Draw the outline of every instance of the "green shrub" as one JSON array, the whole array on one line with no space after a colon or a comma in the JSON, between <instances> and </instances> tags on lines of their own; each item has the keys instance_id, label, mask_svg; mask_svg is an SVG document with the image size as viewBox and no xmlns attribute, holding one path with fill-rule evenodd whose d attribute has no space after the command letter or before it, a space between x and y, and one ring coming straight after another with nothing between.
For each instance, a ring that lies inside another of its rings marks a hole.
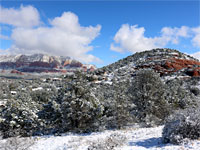
<instances>
[{"instance_id":1,"label":"green shrub","mask_svg":"<svg viewBox=\"0 0 200 150\"><path fill-rule=\"evenodd\" d=\"M165 99L165 86L161 79L159 75L152 70L148 69L146 69L138 71L129 90L129 94L132 99L132 101L136 106L134 110L133 109L133 113L137 118L138 120L146 123L146 125L156 125L162 123L164 119L168 116L170 112L168 103Z\"/></svg>"},{"instance_id":2,"label":"green shrub","mask_svg":"<svg viewBox=\"0 0 200 150\"><path fill-rule=\"evenodd\" d=\"M183 80L177 79L176 78L171 80L170 80L166 82L165 98L166 100L170 105L172 109L173 110L184 109L188 107L189 106L195 105L195 101L193 96L189 90L184 86L184 84Z\"/></svg>"},{"instance_id":3,"label":"green shrub","mask_svg":"<svg viewBox=\"0 0 200 150\"><path fill-rule=\"evenodd\" d=\"M73 84L68 94L63 100L61 104L62 122L63 128L67 131L83 132L87 132L98 131L101 126L100 123L104 108L96 97L91 93L87 87L78 82L77 84Z\"/></svg>"},{"instance_id":4,"label":"green shrub","mask_svg":"<svg viewBox=\"0 0 200 150\"><path fill-rule=\"evenodd\" d=\"M50 98L49 94L50 93L44 90L35 90L37 91L32 91L30 94L32 99L37 102L43 103L47 103L49 100L49 96Z\"/></svg>"},{"instance_id":5,"label":"green shrub","mask_svg":"<svg viewBox=\"0 0 200 150\"><path fill-rule=\"evenodd\" d=\"M190 90L190 92L194 94L195 96L199 96L200 94L200 89L196 87L191 87Z\"/></svg>"},{"instance_id":6,"label":"green shrub","mask_svg":"<svg viewBox=\"0 0 200 150\"><path fill-rule=\"evenodd\" d=\"M38 118L37 113L39 106L38 104L33 102L30 97L27 96L22 94L20 99L14 100L16 99L11 99L7 101L6 107L2 112L2 120L0 123L0 130L2 131L3 135L4 138L16 136L31 136L36 130L38 122Z\"/></svg>"},{"instance_id":7,"label":"green shrub","mask_svg":"<svg viewBox=\"0 0 200 150\"><path fill-rule=\"evenodd\" d=\"M136 106L132 104L132 102L128 96L128 87L130 86L130 82L128 81L119 82L118 83L114 83L114 81L112 86L108 85L104 87L101 87L104 92L99 95L103 95L102 102L105 108L104 115L104 123L106 127L106 128L110 129L117 128L122 128L128 125L130 125L136 122L136 120L135 116L131 114L131 110ZM110 89L108 90L103 90L104 89ZM99 94L99 89L98 92Z\"/></svg>"}]
</instances>

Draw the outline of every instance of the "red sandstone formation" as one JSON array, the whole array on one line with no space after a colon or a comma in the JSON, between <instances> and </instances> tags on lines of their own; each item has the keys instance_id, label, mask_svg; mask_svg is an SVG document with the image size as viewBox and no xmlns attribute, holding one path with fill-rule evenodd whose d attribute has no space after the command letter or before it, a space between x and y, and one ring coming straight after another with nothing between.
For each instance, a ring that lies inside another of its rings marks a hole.
<instances>
[{"instance_id":1,"label":"red sandstone formation","mask_svg":"<svg viewBox=\"0 0 200 150\"><path fill-rule=\"evenodd\" d=\"M155 70L160 73L161 76L165 74L167 74L171 73L176 72L182 69L189 69L186 72L187 75L192 76L200 76L200 67L194 67L196 66L200 66L200 62L199 61L183 59L171 58L166 59L168 60L163 60L160 58L157 60L162 60L158 62L156 60L158 59L149 58L147 60L155 63L151 64L145 64L137 66L135 69L144 68L151 68Z\"/></svg>"},{"instance_id":2,"label":"red sandstone formation","mask_svg":"<svg viewBox=\"0 0 200 150\"><path fill-rule=\"evenodd\" d=\"M177 71L181 69L191 67L195 65L200 65L200 62L192 60L180 59L170 59L167 61L166 62L164 66L164 68L169 69L175 69L173 70Z\"/></svg>"},{"instance_id":3,"label":"red sandstone formation","mask_svg":"<svg viewBox=\"0 0 200 150\"><path fill-rule=\"evenodd\" d=\"M16 70L13 70L9 73L14 74L23 75L25 74L21 72Z\"/></svg>"},{"instance_id":4,"label":"red sandstone formation","mask_svg":"<svg viewBox=\"0 0 200 150\"><path fill-rule=\"evenodd\" d=\"M67 70L60 70L61 73L67 73Z\"/></svg>"},{"instance_id":5,"label":"red sandstone formation","mask_svg":"<svg viewBox=\"0 0 200 150\"><path fill-rule=\"evenodd\" d=\"M64 66L70 65L71 61L72 60L66 60L63 65Z\"/></svg>"}]
</instances>

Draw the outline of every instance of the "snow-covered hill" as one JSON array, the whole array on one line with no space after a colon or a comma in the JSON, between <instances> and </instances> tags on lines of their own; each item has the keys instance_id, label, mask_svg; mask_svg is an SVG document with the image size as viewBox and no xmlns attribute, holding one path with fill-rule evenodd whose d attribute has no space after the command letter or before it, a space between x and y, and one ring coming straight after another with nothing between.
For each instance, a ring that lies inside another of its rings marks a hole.
<instances>
[{"instance_id":1,"label":"snow-covered hill","mask_svg":"<svg viewBox=\"0 0 200 150\"><path fill-rule=\"evenodd\" d=\"M118 78L122 77L123 79L126 75L129 78L133 75L139 70L141 69L150 68L154 70L159 73L160 73L161 76L174 76L172 75L181 76L200 76L200 64L199 60L194 58L189 55L180 52L176 50L164 48L165 49L155 49L134 54L118 61L114 63L97 70L97 74L103 73L107 72L108 76L110 76Z\"/></svg>"}]
</instances>

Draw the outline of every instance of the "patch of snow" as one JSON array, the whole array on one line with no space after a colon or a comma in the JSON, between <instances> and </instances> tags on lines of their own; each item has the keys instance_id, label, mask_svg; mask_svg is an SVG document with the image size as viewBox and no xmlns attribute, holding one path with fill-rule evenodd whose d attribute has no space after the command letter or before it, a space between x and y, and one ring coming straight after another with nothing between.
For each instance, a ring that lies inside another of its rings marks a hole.
<instances>
[{"instance_id":1,"label":"patch of snow","mask_svg":"<svg viewBox=\"0 0 200 150\"><path fill-rule=\"evenodd\" d=\"M44 89L41 87L37 87L39 88L33 88L32 91L36 91Z\"/></svg>"},{"instance_id":2,"label":"patch of snow","mask_svg":"<svg viewBox=\"0 0 200 150\"><path fill-rule=\"evenodd\" d=\"M99 84L102 82L100 81L94 81L94 83Z\"/></svg>"},{"instance_id":3,"label":"patch of snow","mask_svg":"<svg viewBox=\"0 0 200 150\"><path fill-rule=\"evenodd\" d=\"M85 134L71 134L59 136L55 137L56 136L51 136L35 137L36 141L36 143L28 150L87 150L90 145L93 144L100 143L108 138L112 134L119 134L126 137L126 142L124 142L124 144L119 147L116 147L113 149L118 150L182 150L180 149L187 150L200 150L200 142L199 140L189 141L188 142L181 145L163 144L161 138L161 137L163 126L158 126L160 127L148 128L133 128L121 130L111 131L113 130L109 130L99 133Z\"/></svg>"},{"instance_id":4,"label":"patch of snow","mask_svg":"<svg viewBox=\"0 0 200 150\"><path fill-rule=\"evenodd\" d=\"M196 87L199 89L200 89L200 81L199 81Z\"/></svg>"},{"instance_id":5,"label":"patch of snow","mask_svg":"<svg viewBox=\"0 0 200 150\"><path fill-rule=\"evenodd\" d=\"M9 92L13 95L16 95L18 93L15 91L11 91Z\"/></svg>"},{"instance_id":6,"label":"patch of snow","mask_svg":"<svg viewBox=\"0 0 200 150\"><path fill-rule=\"evenodd\" d=\"M7 102L5 101L0 100L0 106L5 106Z\"/></svg>"},{"instance_id":7,"label":"patch of snow","mask_svg":"<svg viewBox=\"0 0 200 150\"><path fill-rule=\"evenodd\" d=\"M169 54L174 55L178 55L180 54L176 52L172 52Z\"/></svg>"},{"instance_id":8,"label":"patch of snow","mask_svg":"<svg viewBox=\"0 0 200 150\"><path fill-rule=\"evenodd\" d=\"M104 84L107 84L112 85L112 82L110 81L105 81Z\"/></svg>"}]
</instances>

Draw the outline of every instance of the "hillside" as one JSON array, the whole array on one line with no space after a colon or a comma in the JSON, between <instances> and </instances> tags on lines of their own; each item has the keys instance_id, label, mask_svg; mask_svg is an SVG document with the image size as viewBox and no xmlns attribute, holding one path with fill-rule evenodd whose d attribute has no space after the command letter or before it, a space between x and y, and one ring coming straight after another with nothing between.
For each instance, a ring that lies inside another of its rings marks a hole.
<instances>
[{"instance_id":1,"label":"hillside","mask_svg":"<svg viewBox=\"0 0 200 150\"><path fill-rule=\"evenodd\" d=\"M97 72L106 72L110 74L116 74L116 76L133 74L139 70L141 69L150 68L154 70L160 74L160 76L171 76L175 75L192 76L200 76L200 61L194 58L189 55L182 53L176 50L170 49L164 48L166 49L155 49L134 54L118 61L114 63L97 70Z\"/></svg>"}]
</instances>

